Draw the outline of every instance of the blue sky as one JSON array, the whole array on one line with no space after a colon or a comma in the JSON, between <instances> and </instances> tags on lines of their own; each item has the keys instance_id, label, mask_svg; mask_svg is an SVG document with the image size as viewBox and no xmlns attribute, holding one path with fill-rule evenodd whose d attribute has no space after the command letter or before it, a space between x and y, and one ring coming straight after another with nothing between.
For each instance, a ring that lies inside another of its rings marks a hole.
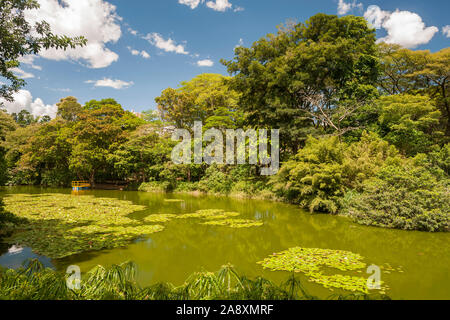
<instances>
[{"instance_id":1,"label":"blue sky","mask_svg":"<svg viewBox=\"0 0 450 320\"><path fill-rule=\"evenodd\" d=\"M55 32L73 35L84 33L89 40L90 47L67 53L45 52L42 56L24 58L19 71L26 76L27 86L16 97L16 102L6 105L10 112L25 108L38 115L44 113L54 113L56 103L63 97L71 95L77 97L81 103L94 99L114 98L129 110L141 111L155 108L154 100L166 87L177 87L180 82L205 72L227 74L225 67L218 62L221 58L232 59L234 47L240 44L248 46L268 33L276 32L276 26L290 19L300 22L319 12L330 14L352 14L364 16L378 27L378 37L416 49L429 49L435 52L450 45L450 22L448 16L450 9L450 0L396 0L390 1L314 0L142 0L67 0L63 7L55 0L40 0L42 6L40 11L29 15L30 21L45 19L54 27Z\"/></svg>"}]
</instances>

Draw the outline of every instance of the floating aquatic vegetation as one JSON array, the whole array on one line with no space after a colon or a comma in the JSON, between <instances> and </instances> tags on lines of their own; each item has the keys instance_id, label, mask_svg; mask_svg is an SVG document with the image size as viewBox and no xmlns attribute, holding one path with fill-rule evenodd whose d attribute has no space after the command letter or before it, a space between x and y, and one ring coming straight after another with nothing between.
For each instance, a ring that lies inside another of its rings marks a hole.
<instances>
[{"instance_id":1,"label":"floating aquatic vegetation","mask_svg":"<svg viewBox=\"0 0 450 320\"><path fill-rule=\"evenodd\" d=\"M333 268L342 271L356 271L358 272L366 267L362 256L348 251L322 249L314 248L305 248L295 247L279 253L274 253L273 255L258 263L264 267L273 271L280 271L301 272L310 278L310 281L320 284L327 288L334 288L358 292L368 293L367 282L367 278L355 276L337 274L331 275L324 275L323 268Z\"/></svg>"},{"instance_id":2,"label":"floating aquatic vegetation","mask_svg":"<svg viewBox=\"0 0 450 320\"><path fill-rule=\"evenodd\" d=\"M128 201L106 198L96 198L92 196L75 196L63 194L46 194L38 195L16 194L4 198L7 210L29 221L8 240L11 243L30 247L37 253L53 258L60 258L87 251L113 248L124 246L132 240L142 236L162 231L165 227L158 225L146 225L139 221L134 220L127 217L130 213L146 209L142 206L135 205Z\"/></svg>"},{"instance_id":3,"label":"floating aquatic vegetation","mask_svg":"<svg viewBox=\"0 0 450 320\"><path fill-rule=\"evenodd\" d=\"M176 218L181 219L195 218L205 220L201 223L205 225L225 226L235 228L259 227L263 225L263 223L258 221L251 220L237 219L229 219L235 217L240 216L240 213L234 212L226 212L220 209L209 209L205 210L201 210L194 212L196 213L178 215Z\"/></svg>"},{"instance_id":4,"label":"floating aquatic vegetation","mask_svg":"<svg viewBox=\"0 0 450 320\"><path fill-rule=\"evenodd\" d=\"M145 222L154 223L161 223L168 222L177 217L177 215L173 214L152 214L143 219Z\"/></svg>"},{"instance_id":5,"label":"floating aquatic vegetation","mask_svg":"<svg viewBox=\"0 0 450 320\"><path fill-rule=\"evenodd\" d=\"M204 222L201 224L207 225L224 226L234 228L239 228L258 227L263 226L263 222L251 220L237 219L226 219L224 220L216 220Z\"/></svg>"},{"instance_id":6,"label":"floating aquatic vegetation","mask_svg":"<svg viewBox=\"0 0 450 320\"><path fill-rule=\"evenodd\" d=\"M194 213L185 214L179 215L176 217L179 219L201 218L210 218L214 217L221 216L224 214L224 210L216 209L208 209L204 210L199 210Z\"/></svg>"},{"instance_id":7,"label":"floating aquatic vegetation","mask_svg":"<svg viewBox=\"0 0 450 320\"><path fill-rule=\"evenodd\" d=\"M171 203L185 202L184 200L180 199L164 199L165 202L173 202Z\"/></svg>"},{"instance_id":8,"label":"floating aquatic vegetation","mask_svg":"<svg viewBox=\"0 0 450 320\"><path fill-rule=\"evenodd\" d=\"M223 219L240 216L240 213L234 212L225 212L212 216L208 216L203 219L207 220L218 220Z\"/></svg>"}]
</instances>

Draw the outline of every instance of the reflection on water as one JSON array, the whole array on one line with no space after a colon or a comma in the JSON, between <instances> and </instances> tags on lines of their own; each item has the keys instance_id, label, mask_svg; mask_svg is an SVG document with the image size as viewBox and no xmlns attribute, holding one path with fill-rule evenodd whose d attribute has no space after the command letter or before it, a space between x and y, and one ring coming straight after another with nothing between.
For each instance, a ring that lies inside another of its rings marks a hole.
<instances>
[{"instance_id":1,"label":"reflection on water","mask_svg":"<svg viewBox=\"0 0 450 320\"><path fill-rule=\"evenodd\" d=\"M50 259L46 257L38 255L32 252L31 248L23 248L18 246L12 245L14 246L9 247L8 252L0 256L0 265L6 268L15 269L20 268L25 261L29 259L38 259L42 262L44 266L49 267L54 267Z\"/></svg>"},{"instance_id":2,"label":"reflection on water","mask_svg":"<svg viewBox=\"0 0 450 320\"><path fill-rule=\"evenodd\" d=\"M138 280L143 286L167 280L179 286L191 273L203 270L216 271L224 264L231 263L235 265L239 272L251 277L262 276L278 282L286 280L289 275L284 272L272 272L263 270L257 263L269 255L296 246L330 249L346 250L358 253L365 257L367 264L402 266L403 273L383 273L382 278L392 289L387 292L392 298L405 299L450 299L450 251L449 246L450 234L438 234L392 230L360 226L350 222L345 218L327 215L313 215L301 211L297 207L279 203L261 201L239 200L222 197L153 194L136 192L104 191L88 191L84 193L104 197L111 197L132 201L137 204L144 205L149 209L129 215L135 219L141 219L151 214L168 214L191 213L201 209L222 209L228 211L241 213L243 219L256 219L264 222L264 226L258 228L236 229L198 224L195 219L189 220L175 220L164 224L167 228L162 232L137 240L125 248L86 253L63 259L45 262L63 271L71 264L79 265L83 273L99 264L107 266L128 261L136 262L139 269ZM33 255L28 248L16 254L8 253L0 257L0 265L9 266L17 266L21 264L21 259ZM11 188L6 191L11 193L28 192L33 193L46 192L70 193L70 190L43 190L36 188ZM325 297L333 293L318 285L306 283L306 287L314 294ZM166 202L168 198L185 200L183 202Z\"/></svg>"}]
</instances>

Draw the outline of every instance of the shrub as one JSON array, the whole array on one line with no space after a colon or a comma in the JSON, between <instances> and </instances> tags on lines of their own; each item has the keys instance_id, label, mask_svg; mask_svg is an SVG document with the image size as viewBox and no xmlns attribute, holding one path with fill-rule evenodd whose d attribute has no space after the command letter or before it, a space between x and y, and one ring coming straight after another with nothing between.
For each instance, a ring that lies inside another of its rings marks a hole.
<instances>
[{"instance_id":1,"label":"shrub","mask_svg":"<svg viewBox=\"0 0 450 320\"><path fill-rule=\"evenodd\" d=\"M231 191L233 183L229 176L221 169L225 169L225 167L221 168L218 165L214 164L207 168L205 175L201 181L200 179L199 186L199 190L206 193L214 193L227 194Z\"/></svg>"},{"instance_id":2,"label":"shrub","mask_svg":"<svg viewBox=\"0 0 450 320\"><path fill-rule=\"evenodd\" d=\"M336 137L318 139L310 137L307 141L305 148L300 151L294 159L286 163L281 169L278 175L274 177L274 192L280 197L309 209L311 212L316 211L320 212L337 213L341 205L342 199L347 191L358 187L363 181L374 176L381 167L386 159L397 154L396 150L373 133L363 133L361 141L348 146Z\"/></svg>"},{"instance_id":3,"label":"shrub","mask_svg":"<svg viewBox=\"0 0 450 320\"><path fill-rule=\"evenodd\" d=\"M368 225L408 230L415 230L436 232L449 230L450 208L450 180L446 178L442 179L441 175L436 176L425 164L426 156L420 155L413 159L405 160L396 159L388 162L380 171L376 177L364 182L361 193L349 196L343 213L349 216L357 223Z\"/></svg>"},{"instance_id":4,"label":"shrub","mask_svg":"<svg viewBox=\"0 0 450 320\"><path fill-rule=\"evenodd\" d=\"M173 188L170 182L165 181L161 182L157 181L151 181L153 182L149 182L143 183L139 186L138 191L149 192L169 192L173 190Z\"/></svg>"}]
</instances>

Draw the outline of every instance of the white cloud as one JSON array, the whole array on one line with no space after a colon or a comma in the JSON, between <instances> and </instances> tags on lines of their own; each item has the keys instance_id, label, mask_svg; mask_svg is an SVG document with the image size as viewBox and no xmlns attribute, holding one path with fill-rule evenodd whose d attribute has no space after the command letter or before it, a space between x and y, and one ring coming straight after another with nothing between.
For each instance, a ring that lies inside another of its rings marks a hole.
<instances>
[{"instance_id":1,"label":"white cloud","mask_svg":"<svg viewBox=\"0 0 450 320\"><path fill-rule=\"evenodd\" d=\"M118 55L106 47L106 43L115 43L121 38L121 29L119 23L121 19L116 13L116 7L108 2L101 0L39 0L40 8L33 10L26 10L25 15L26 19L31 23L44 20L49 23L53 32L58 35L65 35L73 37L78 36L83 36L88 40L88 44L84 47L79 47L74 49L62 50L50 49L42 51L40 55L45 58L58 61L65 60L86 61L89 67L94 68L101 68L106 67L119 59Z\"/></svg>"},{"instance_id":2,"label":"white cloud","mask_svg":"<svg viewBox=\"0 0 450 320\"><path fill-rule=\"evenodd\" d=\"M216 11L223 12L224 12L227 10L232 8L232 4L227 0L216 0L214 1L208 1L206 4L206 6Z\"/></svg>"},{"instance_id":3,"label":"white cloud","mask_svg":"<svg viewBox=\"0 0 450 320\"><path fill-rule=\"evenodd\" d=\"M39 66L34 64L34 60L38 57L35 55L26 55L28 56L23 56L18 59L18 60L21 64L25 64L34 69L38 70L42 70L42 67Z\"/></svg>"},{"instance_id":4,"label":"white cloud","mask_svg":"<svg viewBox=\"0 0 450 320\"><path fill-rule=\"evenodd\" d=\"M445 36L450 38L450 25L447 25L443 27L442 30L442 31Z\"/></svg>"},{"instance_id":5,"label":"white cloud","mask_svg":"<svg viewBox=\"0 0 450 320\"><path fill-rule=\"evenodd\" d=\"M129 33L130 33L135 36L138 34L138 31L133 29L130 27L128 29Z\"/></svg>"},{"instance_id":6,"label":"white cloud","mask_svg":"<svg viewBox=\"0 0 450 320\"><path fill-rule=\"evenodd\" d=\"M152 45L154 45L158 48L167 52L174 52L178 54L187 54L190 53L186 51L184 46L180 44L176 44L175 41L170 38L166 40L159 34L157 33L151 33L144 37L144 39L148 40Z\"/></svg>"},{"instance_id":7,"label":"white cloud","mask_svg":"<svg viewBox=\"0 0 450 320\"><path fill-rule=\"evenodd\" d=\"M127 82L120 80L115 80L108 78L104 78L101 80L96 80L98 81L91 80L85 81L85 83L94 84L95 87L109 87L118 90L132 86L135 82Z\"/></svg>"},{"instance_id":8,"label":"white cloud","mask_svg":"<svg viewBox=\"0 0 450 320\"><path fill-rule=\"evenodd\" d=\"M150 54L149 54L144 50L140 51L132 48L131 47L127 47L129 51L130 51L132 55L136 56L140 56L144 58L144 59L148 59L150 58Z\"/></svg>"},{"instance_id":9,"label":"white cloud","mask_svg":"<svg viewBox=\"0 0 450 320\"><path fill-rule=\"evenodd\" d=\"M227 11L229 9L233 8L233 5L228 1L230 0L216 0L212 1L198 0L178 0L178 3L188 6L192 9L196 9L199 5L205 3L206 1L206 6L211 9L216 11L223 12ZM234 12L240 12L246 10L243 8L238 6L234 6Z\"/></svg>"},{"instance_id":10,"label":"white cloud","mask_svg":"<svg viewBox=\"0 0 450 320\"><path fill-rule=\"evenodd\" d=\"M197 8L199 4L204 2L204 0L178 0L179 3L188 6L192 9L193 9Z\"/></svg>"},{"instance_id":11,"label":"white cloud","mask_svg":"<svg viewBox=\"0 0 450 320\"><path fill-rule=\"evenodd\" d=\"M35 77L34 74L30 73L27 72L19 68L11 68L10 70L14 72L19 78L24 79L34 78Z\"/></svg>"},{"instance_id":12,"label":"white cloud","mask_svg":"<svg viewBox=\"0 0 450 320\"><path fill-rule=\"evenodd\" d=\"M368 7L367 11L365 12L364 17L376 28L383 28L387 31L387 36L378 40L380 42L384 42L392 44L398 44L407 48L414 48L420 45L428 43L439 30L436 26L427 27L418 14L412 12L395 10L395 12L383 11L376 4Z\"/></svg>"},{"instance_id":13,"label":"white cloud","mask_svg":"<svg viewBox=\"0 0 450 320\"><path fill-rule=\"evenodd\" d=\"M9 114L18 113L23 110L27 110L28 111L35 116L42 116L47 115L53 118L56 116L57 110L57 105L46 105L40 98L36 98L33 102L33 98L31 94L28 90L19 90L18 92L13 94L14 101L12 102L5 101L4 99L0 99L0 101L6 109Z\"/></svg>"},{"instance_id":14,"label":"white cloud","mask_svg":"<svg viewBox=\"0 0 450 320\"><path fill-rule=\"evenodd\" d=\"M214 63L213 61L209 59L204 59L206 60L201 60L197 61L197 65L201 67L211 67L215 64Z\"/></svg>"},{"instance_id":15,"label":"white cloud","mask_svg":"<svg viewBox=\"0 0 450 320\"><path fill-rule=\"evenodd\" d=\"M369 6L364 14L364 17L373 27L378 29L382 27L383 22L389 18L391 14L389 11L385 11L381 10L381 8L375 5L370 5L372 6Z\"/></svg>"},{"instance_id":16,"label":"white cloud","mask_svg":"<svg viewBox=\"0 0 450 320\"><path fill-rule=\"evenodd\" d=\"M363 10L363 4L361 3L357 3L356 0L353 0L353 2L346 3L344 0L339 0L338 5L338 14L340 15L344 15L356 8L358 8L361 10Z\"/></svg>"}]
</instances>

